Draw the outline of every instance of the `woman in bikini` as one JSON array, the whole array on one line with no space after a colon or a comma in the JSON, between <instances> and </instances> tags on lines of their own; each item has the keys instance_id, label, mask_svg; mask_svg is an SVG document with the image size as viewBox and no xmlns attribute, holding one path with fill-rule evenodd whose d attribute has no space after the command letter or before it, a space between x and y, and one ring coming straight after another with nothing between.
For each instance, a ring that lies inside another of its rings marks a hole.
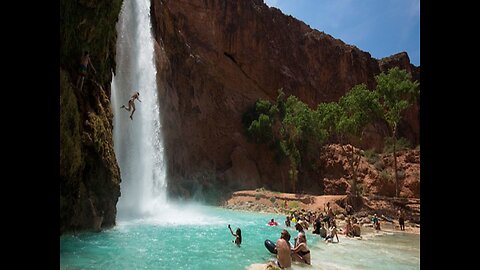
<instances>
[{"instance_id":1,"label":"woman in bikini","mask_svg":"<svg viewBox=\"0 0 480 270\"><path fill-rule=\"evenodd\" d=\"M302 234L299 238L299 244L293 249L292 250L292 258L293 260L305 263L309 265L311 264L311 260L310 251L306 243L306 239L305 235Z\"/></svg>"}]
</instances>

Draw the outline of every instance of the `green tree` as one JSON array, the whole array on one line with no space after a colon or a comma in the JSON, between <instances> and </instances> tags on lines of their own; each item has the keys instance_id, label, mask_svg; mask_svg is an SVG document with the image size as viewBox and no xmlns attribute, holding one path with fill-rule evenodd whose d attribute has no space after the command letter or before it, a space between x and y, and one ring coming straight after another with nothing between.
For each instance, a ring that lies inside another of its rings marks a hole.
<instances>
[{"instance_id":1,"label":"green tree","mask_svg":"<svg viewBox=\"0 0 480 270\"><path fill-rule=\"evenodd\" d=\"M322 124L320 116L317 111L312 110L304 103L294 96L289 96L285 103L285 114L282 122L281 137L281 145L289 158L290 164L289 176L292 182L293 191L295 192L298 181L298 173L301 166L309 164L309 158L317 158L319 150L328 136L328 132ZM302 164L302 157L306 160L306 164Z\"/></svg>"},{"instance_id":2,"label":"green tree","mask_svg":"<svg viewBox=\"0 0 480 270\"><path fill-rule=\"evenodd\" d=\"M310 110L307 105L294 96L289 96L286 101L285 106L285 115L282 122L281 133L281 143L282 147L286 152L290 162L289 176L292 183L293 192L296 192L296 185L298 181L298 169L301 164L301 160L300 145L306 134L308 127L311 122L310 116L311 118Z\"/></svg>"},{"instance_id":3,"label":"green tree","mask_svg":"<svg viewBox=\"0 0 480 270\"><path fill-rule=\"evenodd\" d=\"M337 133L337 125L339 121L342 114L342 109L337 102L331 102L329 103L321 103L317 106L316 113L317 121L320 126L324 129L327 135L332 135Z\"/></svg>"},{"instance_id":4,"label":"green tree","mask_svg":"<svg viewBox=\"0 0 480 270\"><path fill-rule=\"evenodd\" d=\"M254 110L244 117L247 121L246 125L248 126L247 130L247 134L257 143L272 143L275 139L273 134L272 127L274 123L275 117L278 112L276 105L267 100L260 100L255 103Z\"/></svg>"},{"instance_id":5,"label":"green tree","mask_svg":"<svg viewBox=\"0 0 480 270\"><path fill-rule=\"evenodd\" d=\"M317 112L312 110L304 103L294 96L285 97L283 90L279 88L277 98L275 103L265 100L258 100L253 107L247 110L243 117L243 121L246 128L248 136L257 143L263 143L272 146L278 154L279 157L287 157L290 163L289 176L291 185L291 189L295 192L297 188L299 170L302 165L302 157L309 158L318 156L319 149L323 144L328 134L327 130L322 127L322 123Z\"/></svg>"},{"instance_id":6,"label":"green tree","mask_svg":"<svg viewBox=\"0 0 480 270\"><path fill-rule=\"evenodd\" d=\"M332 104L329 108L331 112L325 121L330 122L336 120L336 131L342 144L342 150L346 156L349 163L352 175L352 193L354 197L358 196L357 187L357 172L360 161L361 155L352 145L346 145L345 140L350 137L357 137L361 139L362 132L367 124L380 115L381 109L376 92L369 91L363 83L355 86L344 96L338 101L338 107Z\"/></svg>"},{"instance_id":7,"label":"green tree","mask_svg":"<svg viewBox=\"0 0 480 270\"><path fill-rule=\"evenodd\" d=\"M398 177L396 151L396 135L398 123L401 119L401 113L413 104L419 95L420 91L418 82L411 79L411 75L404 70L401 70L397 67L388 70L388 74L382 73L375 77L377 84L376 91L378 94L383 111L383 117L386 121L391 129L393 141L393 147L394 167L395 175L396 197L399 197Z\"/></svg>"}]
</instances>

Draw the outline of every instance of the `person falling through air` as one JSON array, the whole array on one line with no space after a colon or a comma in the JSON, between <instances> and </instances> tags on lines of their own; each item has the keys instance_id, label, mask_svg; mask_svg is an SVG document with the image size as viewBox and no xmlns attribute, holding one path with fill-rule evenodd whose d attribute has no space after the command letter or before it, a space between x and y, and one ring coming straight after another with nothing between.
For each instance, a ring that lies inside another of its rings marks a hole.
<instances>
[{"instance_id":1,"label":"person falling through air","mask_svg":"<svg viewBox=\"0 0 480 270\"><path fill-rule=\"evenodd\" d=\"M127 111L131 111L132 110L130 117L133 121L133 115L135 111L135 106L134 102L136 98L140 103L142 101L139 98L139 92L135 92L134 96L133 94L132 96L128 102L128 108L124 105L121 106L121 108L125 108Z\"/></svg>"}]
</instances>

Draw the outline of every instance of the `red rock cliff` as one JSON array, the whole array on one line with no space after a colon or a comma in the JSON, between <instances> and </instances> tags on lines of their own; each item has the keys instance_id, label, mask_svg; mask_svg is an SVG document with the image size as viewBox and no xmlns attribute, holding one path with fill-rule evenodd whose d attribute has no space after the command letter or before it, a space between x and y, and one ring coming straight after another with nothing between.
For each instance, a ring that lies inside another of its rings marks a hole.
<instances>
[{"instance_id":1,"label":"red rock cliff","mask_svg":"<svg viewBox=\"0 0 480 270\"><path fill-rule=\"evenodd\" d=\"M221 0L152 0L152 24L154 33L162 113L170 192L190 197L197 188L211 192L219 187L223 190L264 186L287 191L288 163L275 164L272 151L265 146L252 144L246 141L241 121L242 115L258 98L274 100L280 87L287 94L296 96L313 108L320 102L336 101L355 84L365 83L371 88L375 87L375 75L392 66L401 66L411 72L415 78L419 78L419 69L411 65L406 52L380 60L372 58L370 54L318 30L312 29L304 23L264 4L262 0L225 1ZM412 121L406 123L404 129L410 129L411 140L418 140L418 110L412 112ZM320 175L309 175L310 185L317 185ZM373 136L370 140L373 146L380 139ZM373 133L379 133L377 127Z\"/></svg>"}]
</instances>

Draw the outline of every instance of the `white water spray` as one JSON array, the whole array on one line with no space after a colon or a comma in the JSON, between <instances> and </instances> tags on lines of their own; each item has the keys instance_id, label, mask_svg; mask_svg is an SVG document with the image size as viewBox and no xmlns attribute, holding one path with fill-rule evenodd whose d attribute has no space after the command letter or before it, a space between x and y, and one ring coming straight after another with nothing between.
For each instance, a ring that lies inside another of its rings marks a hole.
<instances>
[{"instance_id":1,"label":"white water spray","mask_svg":"<svg viewBox=\"0 0 480 270\"><path fill-rule=\"evenodd\" d=\"M116 56L117 70L112 82L112 103L114 115L114 147L120 168L122 181L121 186L121 196L117 205L119 219L142 218L155 215L160 212L166 203L166 179L158 97L157 88L153 41L150 22L150 0L124 0L117 26L117 47ZM128 117L131 113L119 107L123 104L128 107L128 101L135 91L139 92L141 102L135 101L136 109L132 120Z\"/></svg>"},{"instance_id":2,"label":"white water spray","mask_svg":"<svg viewBox=\"0 0 480 270\"><path fill-rule=\"evenodd\" d=\"M150 0L124 0L117 26L116 74L113 79L111 98L114 116L114 147L121 174L121 194L117 206L118 219L119 223L152 223L164 226L179 225L206 225L216 223L226 223L221 218L203 214L203 209L199 204L185 203L176 203L167 200L166 190L167 186L160 118L160 112L156 78L156 69L154 59L154 41L152 37L150 18ZM132 121L129 117L130 113L120 106L124 105L128 106L128 101L135 91L139 92L141 102L135 101L136 109Z\"/></svg>"},{"instance_id":3,"label":"white water spray","mask_svg":"<svg viewBox=\"0 0 480 270\"><path fill-rule=\"evenodd\" d=\"M114 147L121 174L121 194L117 206L117 220L122 224L136 223L151 224L158 224L163 226L190 225L206 225L226 222L221 217L217 217L207 214L203 206L193 203L179 202L177 203L167 200L166 190L167 186L162 134L161 129L159 101L156 78L156 68L154 60L154 40L152 36L150 20L150 0L124 0L117 26L117 43L116 56L117 70L112 82L112 91L111 98L114 116ZM141 102L135 101L136 109L132 120L128 117L131 113L120 107L124 105L128 106L128 101L135 91L139 92Z\"/></svg>"}]
</instances>

